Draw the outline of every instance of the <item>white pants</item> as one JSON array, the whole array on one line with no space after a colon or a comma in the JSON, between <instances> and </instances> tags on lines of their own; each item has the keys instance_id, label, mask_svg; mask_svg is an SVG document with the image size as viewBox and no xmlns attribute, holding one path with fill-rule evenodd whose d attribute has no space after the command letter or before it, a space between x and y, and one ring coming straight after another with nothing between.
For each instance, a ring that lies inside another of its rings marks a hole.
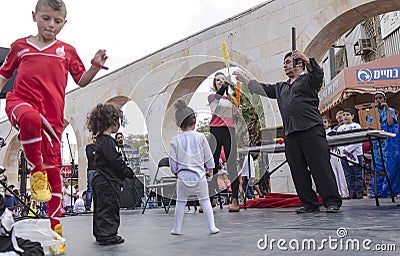
<instances>
[{"instance_id":1,"label":"white pants","mask_svg":"<svg viewBox=\"0 0 400 256\"><path fill-rule=\"evenodd\" d=\"M349 193L345 176L343 168L341 162L340 158L331 155L330 160L333 171L335 176L338 189L338 191L341 197L348 197L349 195Z\"/></svg>"},{"instance_id":2,"label":"white pants","mask_svg":"<svg viewBox=\"0 0 400 256\"><path fill-rule=\"evenodd\" d=\"M187 201L188 196L196 195L198 198L201 206L205 215L207 221L208 227L211 233L216 233L220 230L215 227L214 217L211 204L209 199L208 186L207 180L204 178L200 180L196 180L195 176L191 175L189 171L182 171L178 174L178 178L176 186L177 197L175 210L174 223L174 227L171 233L176 235L181 233L181 230L183 221L184 211Z\"/></svg>"},{"instance_id":3,"label":"white pants","mask_svg":"<svg viewBox=\"0 0 400 256\"><path fill-rule=\"evenodd\" d=\"M185 181L178 179L177 182L176 187L177 197L177 201L182 201L186 202L188 197L189 196L191 196L196 195L200 202L200 200L209 198L208 185L208 183L206 179L205 179L198 181Z\"/></svg>"}]
</instances>

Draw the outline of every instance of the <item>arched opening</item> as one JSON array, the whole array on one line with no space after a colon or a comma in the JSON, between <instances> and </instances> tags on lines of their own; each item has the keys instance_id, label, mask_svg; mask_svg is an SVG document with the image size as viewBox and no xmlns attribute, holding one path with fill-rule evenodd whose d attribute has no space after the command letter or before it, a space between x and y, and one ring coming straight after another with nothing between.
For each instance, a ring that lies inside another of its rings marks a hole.
<instances>
[{"instance_id":1,"label":"arched opening","mask_svg":"<svg viewBox=\"0 0 400 256\"><path fill-rule=\"evenodd\" d=\"M129 164L136 174L149 174L149 152L148 135L147 126L143 114L140 109L136 103L132 101L127 101L122 108L124 115L126 119L126 123L125 127L121 127L120 130L124 136L124 147L126 155L128 159Z\"/></svg>"}]
</instances>

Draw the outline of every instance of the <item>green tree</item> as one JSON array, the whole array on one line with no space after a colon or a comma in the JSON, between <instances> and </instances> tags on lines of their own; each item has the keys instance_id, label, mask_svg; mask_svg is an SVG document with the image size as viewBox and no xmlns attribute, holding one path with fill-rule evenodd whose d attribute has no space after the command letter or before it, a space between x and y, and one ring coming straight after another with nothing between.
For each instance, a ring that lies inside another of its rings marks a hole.
<instances>
[{"instance_id":1,"label":"green tree","mask_svg":"<svg viewBox=\"0 0 400 256\"><path fill-rule=\"evenodd\" d=\"M263 116L263 111L261 99L259 95L251 95L249 91L247 86L243 85L241 86L240 107L242 110L242 119L239 120L237 128L238 146L249 146L247 145L243 145L242 141L247 132L249 135L249 141L251 145L254 145L261 140L261 135L260 131L261 127L261 123L264 123ZM231 89L233 90L232 96L236 97L235 85L231 85Z\"/></svg>"},{"instance_id":2,"label":"green tree","mask_svg":"<svg viewBox=\"0 0 400 256\"><path fill-rule=\"evenodd\" d=\"M204 133L208 133L210 132L210 128L209 124L210 122L210 118L207 118L203 120L199 120L198 123L198 128L196 130L197 132Z\"/></svg>"},{"instance_id":3,"label":"green tree","mask_svg":"<svg viewBox=\"0 0 400 256\"><path fill-rule=\"evenodd\" d=\"M140 158L148 158L149 154L148 135L149 134L141 135L133 135L131 134L127 136L124 139L125 144L126 144L133 148L137 148L139 152Z\"/></svg>"}]
</instances>

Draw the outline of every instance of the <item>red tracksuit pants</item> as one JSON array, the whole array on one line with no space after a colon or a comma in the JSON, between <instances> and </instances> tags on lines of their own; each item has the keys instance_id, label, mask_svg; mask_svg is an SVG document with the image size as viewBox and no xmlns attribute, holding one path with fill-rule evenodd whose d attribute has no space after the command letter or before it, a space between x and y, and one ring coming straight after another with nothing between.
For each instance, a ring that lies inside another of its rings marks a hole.
<instances>
[{"instance_id":1,"label":"red tracksuit pants","mask_svg":"<svg viewBox=\"0 0 400 256\"><path fill-rule=\"evenodd\" d=\"M25 156L29 165L31 174L37 171L42 171L43 173L47 173L48 181L51 187L52 198L47 203L48 216L49 216L52 228L54 229L55 225L60 223L59 219L61 212L62 185L60 169L61 161L61 154L59 137L43 115L41 115L34 107L27 103L21 102L12 102L7 102L6 111L10 121L19 131L19 138L23 148Z\"/></svg>"}]
</instances>

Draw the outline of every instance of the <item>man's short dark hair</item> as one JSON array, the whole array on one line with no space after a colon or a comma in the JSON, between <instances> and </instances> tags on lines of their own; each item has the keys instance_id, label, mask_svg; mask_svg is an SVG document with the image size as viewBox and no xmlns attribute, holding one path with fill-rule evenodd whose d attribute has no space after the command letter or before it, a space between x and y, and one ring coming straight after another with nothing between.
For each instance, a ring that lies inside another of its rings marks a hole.
<instances>
[{"instance_id":1,"label":"man's short dark hair","mask_svg":"<svg viewBox=\"0 0 400 256\"><path fill-rule=\"evenodd\" d=\"M292 52L288 52L289 53L286 53L285 57L284 55L284 60L292 55Z\"/></svg>"},{"instance_id":2,"label":"man's short dark hair","mask_svg":"<svg viewBox=\"0 0 400 256\"><path fill-rule=\"evenodd\" d=\"M299 60L298 64L301 64L303 71L305 68L305 64L303 60ZM292 52L288 52L288 54L287 52L284 58L284 60L292 55Z\"/></svg>"},{"instance_id":3,"label":"man's short dark hair","mask_svg":"<svg viewBox=\"0 0 400 256\"><path fill-rule=\"evenodd\" d=\"M115 139L117 139L118 135L122 135L120 136L124 137L122 132L117 132L115 135Z\"/></svg>"}]
</instances>

